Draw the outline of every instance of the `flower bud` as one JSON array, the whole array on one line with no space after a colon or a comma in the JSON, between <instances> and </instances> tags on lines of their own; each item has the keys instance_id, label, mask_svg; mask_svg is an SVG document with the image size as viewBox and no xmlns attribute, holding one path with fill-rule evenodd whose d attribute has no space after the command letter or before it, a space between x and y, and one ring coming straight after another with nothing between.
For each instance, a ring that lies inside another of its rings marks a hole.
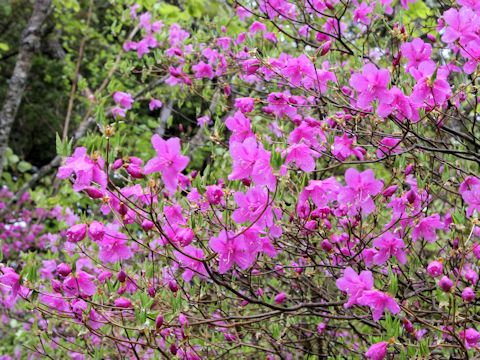
<instances>
[{"instance_id":1,"label":"flower bud","mask_svg":"<svg viewBox=\"0 0 480 360\"><path fill-rule=\"evenodd\" d=\"M161 328L164 322L164 319L162 315L160 314L156 317L155 324L157 329Z\"/></svg>"},{"instance_id":2,"label":"flower bud","mask_svg":"<svg viewBox=\"0 0 480 360\"><path fill-rule=\"evenodd\" d=\"M176 281L172 280L171 279L168 283L169 289L174 293L176 293L179 289L177 284Z\"/></svg>"},{"instance_id":3,"label":"flower bud","mask_svg":"<svg viewBox=\"0 0 480 360\"><path fill-rule=\"evenodd\" d=\"M284 292L280 292L282 293L277 294L274 299L275 303L279 304L283 303L286 299L287 297L285 293Z\"/></svg>"},{"instance_id":4,"label":"flower bud","mask_svg":"<svg viewBox=\"0 0 480 360\"><path fill-rule=\"evenodd\" d=\"M125 216L128 212L128 208L124 203L120 203L119 207L118 212L120 215Z\"/></svg>"},{"instance_id":5,"label":"flower bud","mask_svg":"<svg viewBox=\"0 0 480 360\"><path fill-rule=\"evenodd\" d=\"M320 55L323 56L327 54L330 50L331 49L332 41L330 40L326 42L325 42L322 47L321 50Z\"/></svg>"},{"instance_id":6,"label":"flower bud","mask_svg":"<svg viewBox=\"0 0 480 360\"><path fill-rule=\"evenodd\" d=\"M51 283L53 291L58 292L56 293L61 293L63 289L62 285L58 280L52 279L51 278Z\"/></svg>"},{"instance_id":7,"label":"flower bud","mask_svg":"<svg viewBox=\"0 0 480 360\"><path fill-rule=\"evenodd\" d=\"M414 332L414 328L412 323L407 318L403 318L402 322L403 326L408 333L412 333Z\"/></svg>"},{"instance_id":8,"label":"flower bud","mask_svg":"<svg viewBox=\"0 0 480 360\"><path fill-rule=\"evenodd\" d=\"M414 166L413 164L409 164L406 168L404 173L406 177L407 176L410 175L413 171L414 170Z\"/></svg>"},{"instance_id":9,"label":"flower bud","mask_svg":"<svg viewBox=\"0 0 480 360\"><path fill-rule=\"evenodd\" d=\"M95 199L99 199L103 197L103 192L100 190L94 187L89 187L85 188L85 191L90 198Z\"/></svg>"},{"instance_id":10,"label":"flower bud","mask_svg":"<svg viewBox=\"0 0 480 360\"><path fill-rule=\"evenodd\" d=\"M126 274L123 270L120 270L117 275L117 278L119 282L124 283L126 280L127 275Z\"/></svg>"},{"instance_id":11,"label":"flower bud","mask_svg":"<svg viewBox=\"0 0 480 360\"><path fill-rule=\"evenodd\" d=\"M141 226L144 231L148 231L152 229L154 227L154 223L151 221L147 219L144 219L142 222Z\"/></svg>"},{"instance_id":12,"label":"flower bud","mask_svg":"<svg viewBox=\"0 0 480 360\"><path fill-rule=\"evenodd\" d=\"M147 290L147 294L152 298L154 298L156 293L156 291L154 287L153 286L149 286Z\"/></svg>"},{"instance_id":13,"label":"flower bud","mask_svg":"<svg viewBox=\"0 0 480 360\"><path fill-rule=\"evenodd\" d=\"M462 299L466 302L468 303L473 301L475 299L476 295L474 291L469 287L466 287L462 292Z\"/></svg>"},{"instance_id":14,"label":"flower bud","mask_svg":"<svg viewBox=\"0 0 480 360\"><path fill-rule=\"evenodd\" d=\"M453 281L446 276L443 276L439 282L438 284L441 289L445 292L449 292L452 289L453 285Z\"/></svg>"},{"instance_id":15,"label":"flower bud","mask_svg":"<svg viewBox=\"0 0 480 360\"><path fill-rule=\"evenodd\" d=\"M397 185L393 185L384 190L382 194L385 198L389 198L390 197L395 193L398 188L398 186Z\"/></svg>"},{"instance_id":16,"label":"flower bud","mask_svg":"<svg viewBox=\"0 0 480 360\"><path fill-rule=\"evenodd\" d=\"M62 263L57 266L56 270L58 274L64 277L68 276L71 272L72 269L71 269L70 265L63 263Z\"/></svg>"},{"instance_id":17,"label":"flower bud","mask_svg":"<svg viewBox=\"0 0 480 360\"><path fill-rule=\"evenodd\" d=\"M431 34L428 34L426 35L429 40L434 43L436 42L436 40L435 36Z\"/></svg>"},{"instance_id":18,"label":"flower bud","mask_svg":"<svg viewBox=\"0 0 480 360\"><path fill-rule=\"evenodd\" d=\"M326 239L321 242L321 247L324 251L329 252L333 249L333 247L331 243Z\"/></svg>"},{"instance_id":19,"label":"flower bud","mask_svg":"<svg viewBox=\"0 0 480 360\"><path fill-rule=\"evenodd\" d=\"M66 237L67 235L67 241L72 242L79 242L79 241L83 240L86 235L87 229L87 225L85 224L76 224L68 229L67 232Z\"/></svg>"},{"instance_id":20,"label":"flower bud","mask_svg":"<svg viewBox=\"0 0 480 360\"><path fill-rule=\"evenodd\" d=\"M123 159L120 158L120 159L115 160L113 164L112 165L112 169L115 170L120 169L118 168L122 167L123 163Z\"/></svg>"},{"instance_id":21,"label":"flower bud","mask_svg":"<svg viewBox=\"0 0 480 360\"><path fill-rule=\"evenodd\" d=\"M132 306L132 304L130 300L122 297L115 300L114 304L116 307L125 308L131 308Z\"/></svg>"}]
</instances>

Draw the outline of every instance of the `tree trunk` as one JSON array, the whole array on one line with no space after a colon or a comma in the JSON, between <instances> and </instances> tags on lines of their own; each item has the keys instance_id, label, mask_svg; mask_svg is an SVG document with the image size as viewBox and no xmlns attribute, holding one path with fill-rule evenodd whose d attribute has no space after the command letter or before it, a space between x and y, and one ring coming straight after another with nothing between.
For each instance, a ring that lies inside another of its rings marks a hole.
<instances>
[{"instance_id":1,"label":"tree trunk","mask_svg":"<svg viewBox=\"0 0 480 360\"><path fill-rule=\"evenodd\" d=\"M0 179L2 175L5 151L7 147L12 125L14 121L24 93L34 54L38 51L41 41L41 27L48 15L52 0L37 0L27 26L24 30L22 34L18 55L14 70L11 78L8 84L8 88L0 114Z\"/></svg>"}]
</instances>

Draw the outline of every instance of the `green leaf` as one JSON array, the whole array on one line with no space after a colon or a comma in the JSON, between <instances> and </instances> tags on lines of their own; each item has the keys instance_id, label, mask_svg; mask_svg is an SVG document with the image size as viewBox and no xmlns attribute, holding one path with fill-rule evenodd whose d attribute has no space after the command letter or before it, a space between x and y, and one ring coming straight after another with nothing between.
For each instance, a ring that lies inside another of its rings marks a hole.
<instances>
[{"instance_id":1,"label":"green leaf","mask_svg":"<svg viewBox=\"0 0 480 360\"><path fill-rule=\"evenodd\" d=\"M18 171L23 172L21 173L29 171L32 167L32 165L31 164L27 162L22 160L17 165L17 167Z\"/></svg>"}]
</instances>

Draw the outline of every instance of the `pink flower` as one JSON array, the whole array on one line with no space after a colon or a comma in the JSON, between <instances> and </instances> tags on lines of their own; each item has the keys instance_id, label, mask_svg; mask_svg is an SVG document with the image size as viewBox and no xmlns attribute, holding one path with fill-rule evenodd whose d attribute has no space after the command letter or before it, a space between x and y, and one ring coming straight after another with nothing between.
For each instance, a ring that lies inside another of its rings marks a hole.
<instances>
[{"instance_id":1,"label":"pink flower","mask_svg":"<svg viewBox=\"0 0 480 360\"><path fill-rule=\"evenodd\" d=\"M240 268L244 270L251 266L255 262L256 256L256 247L252 248L249 242L245 241L244 236L235 236L233 232L222 230L217 237L212 237L209 242L209 247L214 251L219 254L219 265L218 272L221 274L225 273L236 263Z\"/></svg>"},{"instance_id":2,"label":"pink flower","mask_svg":"<svg viewBox=\"0 0 480 360\"><path fill-rule=\"evenodd\" d=\"M418 110L413 105L409 98L406 96L404 94L401 90L394 86L390 91L390 93L393 97L391 102L389 103L384 102L380 103L377 109L377 115L385 119L388 115L393 114L400 120L406 119L412 121L418 121L419 119Z\"/></svg>"},{"instance_id":3,"label":"pink flower","mask_svg":"<svg viewBox=\"0 0 480 360\"><path fill-rule=\"evenodd\" d=\"M242 113L246 113L251 112L255 109L254 108L255 99L250 97L244 97L240 98L236 98L235 101L235 107L239 109Z\"/></svg>"},{"instance_id":4,"label":"pink flower","mask_svg":"<svg viewBox=\"0 0 480 360\"><path fill-rule=\"evenodd\" d=\"M61 313L66 313L70 312L70 308L69 303L64 300L62 296L56 294L52 294L44 293L46 294L41 294L39 295L39 299L40 303L49 307L52 309Z\"/></svg>"},{"instance_id":5,"label":"pink flower","mask_svg":"<svg viewBox=\"0 0 480 360\"><path fill-rule=\"evenodd\" d=\"M93 281L95 277L83 271L78 271L75 276L74 273L67 278L63 282L65 293L70 296L76 296L80 295L93 296L96 291L96 287Z\"/></svg>"},{"instance_id":6,"label":"pink flower","mask_svg":"<svg viewBox=\"0 0 480 360\"><path fill-rule=\"evenodd\" d=\"M189 157L181 155L180 139L176 138L171 138L166 141L156 134L152 136L151 142L157 153L157 157L149 160L145 166L145 174L149 174L155 172L161 172L163 181L164 181L166 188L172 192L175 192L177 187L179 173L185 169L189 161Z\"/></svg>"},{"instance_id":7,"label":"pink flower","mask_svg":"<svg viewBox=\"0 0 480 360\"><path fill-rule=\"evenodd\" d=\"M292 58L287 61L287 65L283 70L283 74L289 79L292 85L297 87L301 85L302 79L306 79L307 82L312 82L309 80L314 79L315 75L315 69L310 59L306 55L302 54L297 58Z\"/></svg>"},{"instance_id":8,"label":"pink flower","mask_svg":"<svg viewBox=\"0 0 480 360\"><path fill-rule=\"evenodd\" d=\"M132 96L128 93L118 91L114 93L113 98L114 102L122 108L126 110L132 109L131 108L134 101Z\"/></svg>"},{"instance_id":9,"label":"pink flower","mask_svg":"<svg viewBox=\"0 0 480 360\"><path fill-rule=\"evenodd\" d=\"M373 258L374 263L378 265L383 265L389 258L393 256L397 258L398 262L403 265L407 262L406 255L404 251L405 246L404 241L398 238L390 232L387 232L380 237L374 240L373 245L379 249Z\"/></svg>"},{"instance_id":10,"label":"pink flower","mask_svg":"<svg viewBox=\"0 0 480 360\"><path fill-rule=\"evenodd\" d=\"M386 342L379 342L370 346L366 353L365 354L366 358L372 360L382 360L386 357L387 351L387 346L388 346Z\"/></svg>"},{"instance_id":11,"label":"pink flower","mask_svg":"<svg viewBox=\"0 0 480 360\"><path fill-rule=\"evenodd\" d=\"M315 158L321 157L319 153L311 149L310 147L303 143L300 143L291 145L287 148L287 154L286 158L285 165L295 162L296 166L303 171L308 173L314 171L316 166L315 162Z\"/></svg>"},{"instance_id":12,"label":"pink flower","mask_svg":"<svg viewBox=\"0 0 480 360\"><path fill-rule=\"evenodd\" d=\"M396 314L400 312L400 308L395 299L387 294L377 290L371 290L369 291L364 291L362 295L357 302L360 306L361 305L369 306L372 310L373 320L378 321L382 316L386 308L388 310L393 314Z\"/></svg>"},{"instance_id":13,"label":"pink flower","mask_svg":"<svg viewBox=\"0 0 480 360\"><path fill-rule=\"evenodd\" d=\"M242 112L238 111L233 115L227 118L225 122L226 127L231 131L232 131L232 135L230 137L230 142L242 142L246 139L250 137L254 137L251 127L251 123L249 118L245 116Z\"/></svg>"},{"instance_id":14,"label":"pink flower","mask_svg":"<svg viewBox=\"0 0 480 360\"><path fill-rule=\"evenodd\" d=\"M364 159L365 150L360 147L354 147L354 143L356 142L356 136L350 137L345 133L340 137L335 136L334 143L331 147L331 151L334 156L340 161L344 161L353 154L356 157L360 160Z\"/></svg>"},{"instance_id":15,"label":"pink flower","mask_svg":"<svg viewBox=\"0 0 480 360\"><path fill-rule=\"evenodd\" d=\"M444 229L444 223L440 219L440 214L435 214L425 218L419 221L419 222L412 232L412 241L416 241L421 238L422 238L431 243L435 242L437 237L436 232L437 229Z\"/></svg>"},{"instance_id":16,"label":"pink flower","mask_svg":"<svg viewBox=\"0 0 480 360\"><path fill-rule=\"evenodd\" d=\"M389 155L399 153L401 150L400 145L401 139L394 138L388 137L386 137L381 140L377 151L376 154L378 158L382 158Z\"/></svg>"},{"instance_id":17,"label":"pink flower","mask_svg":"<svg viewBox=\"0 0 480 360\"><path fill-rule=\"evenodd\" d=\"M339 290L346 292L349 297L348 302L343 307L348 308L358 303L357 301L362 295L366 291L372 289L374 282L372 274L370 271L362 271L359 275L350 267L345 269L343 276L336 281L336 285Z\"/></svg>"},{"instance_id":18,"label":"pink flower","mask_svg":"<svg viewBox=\"0 0 480 360\"><path fill-rule=\"evenodd\" d=\"M88 230L88 234L90 238L94 241L97 241L102 240L105 234L105 226L101 223L97 221L93 221L89 226Z\"/></svg>"},{"instance_id":19,"label":"pink flower","mask_svg":"<svg viewBox=\"0 0 480 360\"><path fill-rule=\"evenodd\" d=\"M378 70L375 65L370 63L365 65L362 74L352 74L350 81L350 85L358 92L358 98L357 105L362 109L367 109L375 99L382 103L391 103L392 97L388 89L388 85L390 80L389 70L383 69Z\"/></svg>"},{"instance_id":20,"label":"pink flower","mask_svg":"<svg viewBox=\"0 0 480 360\"><path fill-rule=\"evenodd\" d=\"M2 274L0 277L0 292L5 295L7 294L9 299L8 298L7 302L13 302L20 290L21 289L20 284L20 276L12 268L4 267L1 268Z\"/></svg>"},{"instance_id":21,"label":"pink flower","mask_svg":"<svg viewBox=\"0 0 480 360\"><path fill-rule=\"evenodd\" d=\"M234 198L238 208L232 213L232 219L239 224L249 221L260 227L269 227L273 225L273 221L272 210L269 204L269 197L268 190L263 187L255 186L257 187L250 188L245 194L241 192L234 192Z\"/></svg>"},{"instance_id":22,"label":"pink flower","mask_svg":"<svg viewBox=\"0 0 480 360\"><path fill-rule=\"evenodd\" d=\"M199 126L199 127L203 128L207 125L208 125L212 123L210 116L207 115L197 118L197 123Z\"/></svg>"},{"instance_id":23,"label":"pink flower","mask_svg":"<svg viewBox=\"0 0 480 360\"><path fill-rule=\"evenodd\" d=\"M214 205L216 205L224 203L224 195L223 191L221 187L217 185L208 185L206 189L205 195L209 204Z\"/></svg>"},{"instance_id":24,"label":"pink flower","mask_svg":"<svg viewBox=\"0 0 480 360\"><path fill-rule=\"evenodd\" d=\"M441 38L443 42L450 44L458 40L461 45L464 46L470 41L475 39L478 37L477 32L479 28L479 18L470 8L463 7L459 10L452 8L443 13L443 18L447 26L446 25L445 31Z\"/></svg>"},{"instance_id":25,"label":"pink flower","mask_svg":"<svg viewBox=\"0 0 480 360\"><path fill-rule=\"evenodd\" d=\"M149 110L152 111L153 111L162 107L163 105L162 101L161 101L157 99L152 98L149 103Z\"/></svg>"},{"instance_id":26,"label":"pink flower","mask_svg":"<svg viewBox=\"0 0 480 360\"><path fill-rule=\"evenodd\" d=\"M78 242L84 239L86 235L87 231L87 225L85 224L76 224L68 229L66 234L67 238L67 241L72 242Z\"/></svg>"},{"instance_id":27,"label":"pink flower","mask_svg":"<svg viewBox=\"0 0 480 360\"><path fill-rule=\"evenodd\" d=\"M360 5L355 7L354 14L354 21L356 22L360 22L368 26L371 22L371 20L367 15L371 13L372 11L372 7L367 5L367 3L363 2Z\"/></svg>"},{"instance_id":28,"label":"pink flower","mask_svg":"<svg viewBox=\"0 0 480 360\"><path fill-rule=\"evenodd\" d=\"M437 261L432 261L427 267L427 271L430 276L434 277L438 277L442 274L443 270L443 265L441 262Z\"/></svg>"},{"instance_id":29,"label":"pink flower","mask_svg":"<svg viewBox=\"0 0 480 360\"><path fill-rule=\"evenodd\" d=\"M208 274L204 265L200 260L204 258L204 254L202 250L198 248L191 246L187 246L182 249L182 251L185 255L177 251L173 252L175 257L181 265L185 270L182 276L184 280L188 282L192 279L194 275L198 275L201 277L207 277Z\"/></svg>"},{"instance_id":30,"label":"pink flower","mask_svg":"<svg viewBox=\"0 0 480 360\"><path fill-rule=\"evenodd\" d=\"M104 162L102 158L98 156L95 161L89 158L86 153L86 148L82 147L79 147L75 149L73 156L66 159L65 165L61 166L58 172L57 177L61 179L66 179L74 172L76 177L73 186L74 191L81 191L88 187L93 182L99 185L101 189L105 189L107 184L107 175L101 170L104 166Z\"/></svg>"},{"instance_id":31,"label":"pink flower","mask_svg":"<svg viewBox=\"0 0 480 360\"><path fill-rule=\"evenodd\" d=\"M470 217L475 211L480 214L480 180L476 177L471 176L466 178L464 182L460 186L459 192L461 193L463 199L468 206L466 213L467 217Z\"/></svg>"},{"instance_id":32,"label":"pink flower","mask_svg":"<svg viewBox=\"0 0 480 360\"><path fill-rule=\"evenodd\" d=\"M250 137L241 142L232 142L230 145L230 151L233 161L233 166L232 173L228 176L229 180L239 180L246 179L251 176L252 180L258 185L267 185L270 190L274 190L276 185L276 181L270 165L270 152L264 150L262 144L259 144L254 137Z\"/></svg>"},{"instance_id":33,"label":"pink flower","mask_svg":"<svg viewBox=\"0 0 480 360\"><path fill-rule=\"evenodd\" d=\"M460 331L459 336L460 334L460 338L464 340L466 348L469 349L473 348L477 348L480 341L480 332L479 332L472 328L468 328L468 329Z\"/></svg>"},{"instance_id":34,"label":"pink flower","mask_svg":"<svg viewBox=\"0 0 480 360\"><path fill-rule=\"evenodd\" d=\"M345 178L347 185L339 194L338 200L343 203L348 203L352 205L349 212L352 215L357 213L358 209L361 209L362 215L366 216L375 210L375 206L372 197L380 193L383 187L383 182L375 179L373 171L369 169L364 171L361 173L353 168L349 168L345 173Z\"/></svg>"},{"instance_id":35,"label":"pink flower","mask_svg":"<svg viewBox=\"0 0 480 360\"><path fill-rule=\"evenodd\" d=\"M214 75L213 69L212 69L211 65L208 64L202 61L201 62L193 66L192 65L192 69L195 73L195 77L198 79L206 78L213 79Z\"/></svg>"},{"instance_id":36,"label":"pink flower","mask_svg":"<svg viewBox=\"0 0 480 360\"><path fill-rule=\"evenodd\" d=\"M416 38L411 42L407 42L401 45L400 49L403 56L408 59L407 68L407 72L411 66L412 67L417 68L422 62L430 60L430 56L432 52L432 48L430 44L426 43L420 38Z\"/></svg>"},{"instance_id":37,"label":"pink flower","mask_svg":"<svg viewBox=\"0 0 480 360\"><path fill-rule=\"evenodd\" d=\"M439 70L435 79L431 78L436 71L435 64L428 62L422 62L419 66L417 71L412 73L417 81L410 96L413 103L420 105L422 105L426 102L429 106L442 105L452 94L450 86L446 79L446 75Z\"/></svg>"},{"instance_id":38,"label":"pink flower","mask_svg":"<svg viewBox=\"0 0 480 360\"><path fill-rule=\"evenodd\" d=\"M104 262L110 263L114 263L121 260L125 260L131 258L133 254L130 248L127 244L128 237L124 234L113 230L109 230L105 234L102 240L98 243L100 248L99 255L99 259Z\"/></svg>"}]
</instances>

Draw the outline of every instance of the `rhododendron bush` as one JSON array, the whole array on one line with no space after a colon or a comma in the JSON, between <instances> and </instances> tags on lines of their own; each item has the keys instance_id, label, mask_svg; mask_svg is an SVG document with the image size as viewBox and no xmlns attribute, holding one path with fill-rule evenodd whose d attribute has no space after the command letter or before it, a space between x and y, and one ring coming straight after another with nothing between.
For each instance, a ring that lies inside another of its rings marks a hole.
<instances>
[{"instance_id":1,"label":"rhododendron bush","mask_svg":"<svg viewBox=\"0 0 480 360\"><path fill-rule=\"evenodd\" d=\"M477 295L480 252L480 133L477 79L480 56L480 2L473 0L441 1L397 0L258 0L225 4L220 17L199 20L194 28L186 21L172 22L158 11L167 4L135 4L125 9L124 28L136 30L122 43L121 66L125 75L114 81L100 98L93 99L97 128L72 148L65 142L56 145L64 159L56 174L61 196L71 198L69 207L40 208L26 194L12 203L7 188L2 189L3 264L0 269L2 335L12 342L4 351L29 358L178 358L182 359L233 358L301 359L306 358L476 358L480 349L480 332ZM179 111L195 112L197 120L187 132L183 125L169 124L168 131L135 130L141 113L159 111L170 103ZM129 76L160 80L140 96L129 87ZM192 110L199 97L207 103Z\"/></svg>"}]
</instances>

